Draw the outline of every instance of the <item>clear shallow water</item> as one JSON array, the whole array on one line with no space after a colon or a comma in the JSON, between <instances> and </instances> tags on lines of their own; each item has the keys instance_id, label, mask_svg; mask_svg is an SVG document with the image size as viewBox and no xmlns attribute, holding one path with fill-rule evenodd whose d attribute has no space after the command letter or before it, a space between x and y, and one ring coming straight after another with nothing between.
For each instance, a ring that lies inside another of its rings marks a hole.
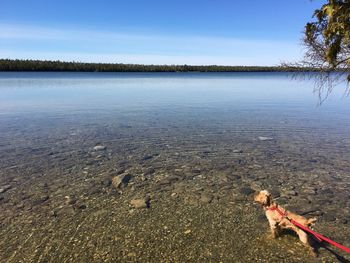
<instances>
[{"instance_id":1,"label":"clear shallow water","mask_svg":"<svg viewBox=\"0 0 350 263\"><path fill-rule=\"evenodd\" d=\"M267 229L265 220L257 221L262 212L252 206L250 191L267 188L274 191L281 203L309 216L319 216L319 230L329 231L327 224L335 225L339 230L335 236L339 241L348 242L350 206L349 202L350 172L350 113L349 98L343 98L343 89L336 90L320 107L311 82L293 80L284 73L36 73L0 73L0 188L5 189L0 195L2 234L8 239L0 241L0 251L4 261L102 261L126 260L137 261L164 259L171 261L219 261L230 262L245 256L247 261L276 259L275 248L263 243L260 252L249 248ZM122 172L130 173L132 180L121 193L110 184L112 178ZM151 197L151 207L146 210L133 210L129 205L130 199ZM171 228L173 241L162 239L164 227ZM292 257L296 262L304 256L303 251L296 247ZM225 235L236 229L233 234L242 238L240 243ZM106 145L106 150L99 152L92 150L96 144ZM283 245L294 241L286 236L279 246L283 255ZM249 235L243 234L236 228L242 229L249 228ZM66 203L66 195L77 201ZM271 137L268 141L259 140L260 136ZM333 259L331 254L324 253L325 259ZM191 228L193 235L182 234ZM135 226L146 230L135 232Z\"/></svg>"}]
</instances>

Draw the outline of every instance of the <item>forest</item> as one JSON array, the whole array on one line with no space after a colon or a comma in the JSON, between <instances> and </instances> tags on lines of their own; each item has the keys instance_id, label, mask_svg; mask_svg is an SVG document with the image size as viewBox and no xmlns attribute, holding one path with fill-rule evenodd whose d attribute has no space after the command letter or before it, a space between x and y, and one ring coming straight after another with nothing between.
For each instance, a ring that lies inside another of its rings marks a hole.
<instances>
[{"instance_id":1,"label":"forest","mask_svg":"<svg viewBox=\"0 0 350 263\"><path fill-rule=\"evenodd\" d=\"M209 65L203 65L199 66L193 65L152 65L134 64L112 63L93 63L71 62L56 61L36 60L24 60L0 59L0 71L55 71L90 72L267 72L290 71L314 71L310 68L300 67L291 67L277 66L273 67L269 66L231 66Z\"/></svg>"}]
</instances>

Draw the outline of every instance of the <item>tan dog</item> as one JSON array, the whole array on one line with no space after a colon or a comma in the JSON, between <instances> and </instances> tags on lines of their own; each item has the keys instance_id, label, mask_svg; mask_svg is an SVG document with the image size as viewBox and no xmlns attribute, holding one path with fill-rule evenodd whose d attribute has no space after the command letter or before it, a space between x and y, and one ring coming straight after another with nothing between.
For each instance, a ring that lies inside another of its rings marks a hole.
<instances>
[{"instance_id":1,"label":"tan dog","mask_svg":"<svg viewBox=\"0 0 350 263\"><path fill-rule=\"evenodd\" d=\"M314 256L316 253L310 241L310 239L306 232L291 223L292 222L288 219L292 219L305 226L309 227L315 223L316 218L308 219L302 216L293 213L277 205L277 203L273 202L271 194L267 190L263 190L258 193L254 198L257 203L261 204L264 209L271 228L272 236L274 238L278 237L282 229L290 229L294 231L299 237L300 241L304 243L311 251Z\"/></svg>"}]
</instances>

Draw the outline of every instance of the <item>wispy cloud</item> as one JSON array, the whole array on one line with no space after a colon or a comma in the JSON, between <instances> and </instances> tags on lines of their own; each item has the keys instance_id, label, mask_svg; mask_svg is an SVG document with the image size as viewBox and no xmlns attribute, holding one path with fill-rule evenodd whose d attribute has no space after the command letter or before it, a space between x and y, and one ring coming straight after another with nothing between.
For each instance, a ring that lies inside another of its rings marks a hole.
<instances>
[{"instance_id":1,"label":"wispy cloud","mask_svg":"<svg viewBox=\"0 0 350 263\"><path fill-rule=\"evenodd\" d=\"M285 60L294 60L300 58L300 49L297 43L283 41L256 39L238 39L225 37L192 36L184 35L150 34L131 32L117 32L68 28L43 27L23 25L5 24L0 24L0 57L4 58L47 59L54 59L99 62L143 63L150 64L212 64L235 65L273 65Z\"/></svg>"}]
</instances>

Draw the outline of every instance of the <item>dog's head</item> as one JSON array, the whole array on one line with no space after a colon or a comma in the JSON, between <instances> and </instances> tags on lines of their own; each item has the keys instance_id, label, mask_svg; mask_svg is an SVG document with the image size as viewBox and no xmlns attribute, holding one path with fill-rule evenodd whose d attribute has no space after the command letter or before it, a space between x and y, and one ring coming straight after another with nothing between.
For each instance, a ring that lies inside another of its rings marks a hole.
<instances>
[{"instance_id":1,"label":"dog's head","mask_svg":"<svg viewBox=\"0 0 350 263\"><path fill-rule=\"evenodd\" d=\"M257 194L254 196L254 201L262 205L263 206L270 206L272 198L270 193L266 190L263 190L261 191Z\"/></svg>"}]
</instances>

